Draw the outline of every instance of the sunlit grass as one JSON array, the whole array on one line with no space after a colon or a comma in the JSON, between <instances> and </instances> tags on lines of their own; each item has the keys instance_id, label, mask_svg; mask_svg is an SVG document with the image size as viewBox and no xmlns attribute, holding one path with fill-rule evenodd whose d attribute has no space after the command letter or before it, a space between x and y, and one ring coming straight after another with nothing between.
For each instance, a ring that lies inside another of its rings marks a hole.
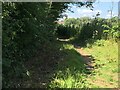
<instances>
[{"instance_id":1,"label":"sunlit grass","mask_svg":"<svg viewBox=\"0 0 120 90\"><path fill-rule=\"evenodd\" d=\"M53 88L55 87L64 88L85 88L85 77L81 74L78 72L73 73L73 70L72 73L68 67L67 69L65 69L64 73L62 70L61 72L59 71L53 81L52 81L50 86Z\"/></svg>"},{"instance_id":2,"label":"sunlit grass","mask_svg":"<svg viewBox=\"0 0 120 90\"><path fill-rule=\"evenodd\" d=\"M63 51L65 55L64 56L62 59L62 62L59 63L58 68L53 78L53 79L49 85L49 87L54 88L56 87L61 88L117 88L118 86L118 52L117 43L103 40L99 40L97 41L91 45L92 44L87 45L91 47L84 47L83 50L84 51L90 54L94 57L95 61L94 62L95 68L90 74L90 71L86 70L85 65L81 56L80 53L77 52L72 44L63 44L63 46L61 49L61 51Z\"/></svg>"},{"instance_id":3,"label":"sunlit grass","mask_svg":"<svg viewBox=\"0 0 120 90\"><path fill-rule=\"evenodd\" d=\"M90 87L94 87L96 85L98 87L105 88L109 88L109 87L113 88L117 88L118 86L118 48L117 43L109 41L101 40L97 41L91 46L93 47L88 48L84 48L84 50L92 54L92 55L95 59L96 68L94 72L96 74L94 75L89 78L90 82L91 83L92 83ZM100 81L99 78L103 80L101 82L97 82Z\"/></svg>"},{"instance_id":4,"label":"sunlit grass","mask_svg":"<svg viewBox=\"0 0 120 90\"><path fill-rule=\"evenodd\" d=\"M87 84L86 79L85 81L86 75L87 72L89 72L85 70L85 67L80 54L74 50L74 49L73 45L69 44L64 44L63 47L65 51L66 55L63 60L64 61L60 63L58 67L58 69L53 79L53 81L51 81L51 84L49 86L53 88L55 87L64 88L85 88Z\"/></svg>"}]
</instances>

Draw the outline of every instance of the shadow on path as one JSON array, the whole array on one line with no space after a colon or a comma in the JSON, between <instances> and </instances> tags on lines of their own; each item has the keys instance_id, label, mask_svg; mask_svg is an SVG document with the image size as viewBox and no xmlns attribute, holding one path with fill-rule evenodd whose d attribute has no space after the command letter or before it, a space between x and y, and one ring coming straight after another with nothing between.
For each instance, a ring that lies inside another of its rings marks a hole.
<instances>
[{"instance_id":1,"label":"shadow on path","mask_svg":"<svg viewBox=\"0 0 120 90\"><path fill-rule=\"evenodd\" d=\"M66 69L69 69L69 74L73 75L73 78L74 76L75 80L77 80L76 76L77 77L75 73L79 72L80 74L84 74L86 75L91 73L91 70L93 70L94 66L93 67L92 61L94 60L92 56L90 54L86 54L80 47L75 47L75 49L70 49L72 50L67 49L62 51L59 51L59 53L62 53L56 57L50 57L48 53L48 56L43 53L38 53L38 55L37 55L30 60L26 63L26 67L28 70L29 74L27 78L23 79L23 81L21 81L21 87L28 88L47 88L49 84L52 80L52 77L53 79L55 73L59 71L62 71L63 75L64 76L62 77L67 76ZM60 42L61 46L63 44L70 44L70 42L68 41L63 41L65 40L61 41ZM41 56L44 56L44 58L41 58ZM52 52L54 52L53 50ZM42 61L44 62L41 62Z\"/></svg>"},{"instance_id":2,"label":"shadow on path","mask_svg":"<svg viewBox=\"0 0 120 90\"><path fill-rule=\"evenodd\" d=\"M84 51L80 45L75 44L70 41L69 40L68 38L67 40L61 39L63 40L60 39L59 41L66 44L70 44L74 45L75 50L81 55L83 60L86 65L86 69L93 70L94 68L94 60L95 60L93 56L90 54L86 52L84 52Z\"/></svg>"},{"instance_id":3,"label":"shadow on path","mask_svg":"<svg viewBox=\"0 0 120 90\"><path fill-rule=\"evenodd\" d=\"M86 65L86 69L93 70L94 68L94 60L95 60L93 56L92 55L85 52L84 52L82 48L75 48L77 52L79 52L82 57L83 60Z\"/></svg>"}]
</instances>

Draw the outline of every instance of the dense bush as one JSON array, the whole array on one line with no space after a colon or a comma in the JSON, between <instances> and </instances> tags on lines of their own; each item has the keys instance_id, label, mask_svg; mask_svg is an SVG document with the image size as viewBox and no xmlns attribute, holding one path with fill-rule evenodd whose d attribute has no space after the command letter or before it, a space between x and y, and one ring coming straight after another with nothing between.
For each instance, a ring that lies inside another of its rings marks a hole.
<instances>
[{"instance_id":1,"label":"dense bush","mask_svg":"<svg viewBox=\"0 0 120 90\"><path fill-rule=\"evenodd\" d=\"M70 3L55 3L51 2L37 3L32 3L28 2L24 3L18 2L20 3L10 2L4 2L2 6L2 23L3 27L2 48L3 74L3 87L18 87L19 84L15 83L20 79L24 77L22 76L26 76L26 72L27 70L24 66L25 62L27 61L39 51L39 52L44 54L46 57L50 57L52 51L52 55L56 55L56 52L53 52L52 48L56 48L54 43L56 43L55 30L56 25L55 21L59 18L61 17L61 13L65 11L68 7L68 4ZM79 6L81 6L90 3L74 3L77 4ZM44 60L42 57L41 53L40 56L42 60ZM50 61L45 61L48 62Z\"/></svg>"},{"instance_id":2,"label":"dense bush","mask_svg":"<svg viewBox=\"0 0 120 90\"><path fill-rule=\"evenodd\" d=\"M93 40L102 39L111 39L109 38L117 40L120 36L120 32L118 28L118 21L117 23L118 17L114 17L111 19L105 19L97 17L93 18L85 17L81 17L83 18L76 18L78 19L72 18L66 19L64 22L65 25L68 26L72 26L76 27L74 29L74 31L76 31L75 35L74 35L76 39L82 42L85 42L90 39L95 39Z\"/></svg>"},{"instance_id":3,"label":"dense bush","mask_svg":"<svg viewBox=\"0 0 120 90\"><path fill-rule=\"evenodd\" d=\"M58 24L56 33L58 38L67 39L71 37L74 37L76 34L77 33L75 27L73 26L67 26L63 25L59 25Z\"/></svg>"},{"instance_id":4,"label":"dense bush","mask_svg":"<svg viewBox=\"0 0 120 90\"><path fill-rule=\"evenodd\" d=\"M4 14L2 16L3 18L2 22L3 26L3 44L2 42L3 52L2 56L3 58L3 87L13 87L11 78L13 78L13 80L16 78L21 78L23 77L23 73L26 74L26 70L24 67L24 62L30 58L35 55L38 50L42 52L47 54L50 49L53 45L51 45L55 42L54 31L55 24L54 21L60 16L59 13L66 8L62 8L60 7L65 5L64 4L64 3L59 4L62 5L59 7L57 7L57 11L55 8L57 4L52 4L51 8L50 7L51 4L49 3L3 3L2 13ZM53 15L54 13L54 17Z\"/></svg>"},{"instance_id":5,"label":"dense bush","mask_svg":"<svg viewBox=\"0 0 120 90\"><path fill-rule=\"evenodd\" d=\"M113 17L111 20L111 21L108 22L112 24L103 24L102 26L106 28L103 30L103 34L105 37L105 39L113 39L118 40L120 37L120 32L117 19L119 19L117 17Z\"/></svg>"}]
</instances>

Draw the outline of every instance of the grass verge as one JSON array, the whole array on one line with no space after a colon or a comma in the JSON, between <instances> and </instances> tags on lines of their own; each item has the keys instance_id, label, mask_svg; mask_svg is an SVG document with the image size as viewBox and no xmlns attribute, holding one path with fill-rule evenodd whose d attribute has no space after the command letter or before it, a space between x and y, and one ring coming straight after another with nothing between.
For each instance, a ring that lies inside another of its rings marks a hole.
<instances>
[{"instance_id":1,"label":"grass verge","mask_svg":"<svg viewBox=\"0 0 120 90\"><path fill-rule=\"evenodd\" d=\"M85 51L90 53L95 59L95 69L93 73L94 73L94 74L90 76L87 80L90 84L90 86L88 87L95 88L118 88L118 48L117 43L109 41L101 40L97 40L93 45L87 44L88 47L83 49L85 50Z\"/></svg>"},{"instance_id":2,"label":"grass verge","mask_svg":"<svg viewBox=\"0 0 120 90\"><path fill-rule=\"evenodd\" d=\"M73 45L69 44L63 44L63 48L60 49L64 52L64 57L63 57L61 62L59 64L53 79L50 84L49 87L53 88L57 87L60 88L87 88L86 85L87 87L87 83L86 81L87 75L89 72L90 71L86 70L85 65L80 54L74 49Z\"/></svg>"}]
</instances>

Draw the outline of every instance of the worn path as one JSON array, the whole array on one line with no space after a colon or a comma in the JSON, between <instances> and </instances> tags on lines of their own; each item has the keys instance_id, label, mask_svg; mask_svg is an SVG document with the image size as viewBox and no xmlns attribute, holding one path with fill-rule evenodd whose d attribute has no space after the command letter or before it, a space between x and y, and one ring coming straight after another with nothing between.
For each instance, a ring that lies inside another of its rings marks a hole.
<instances>
[{"instance_id":1,"label":"worn path","mask_svg":"<svg viewBox=\"0 0 120 90\"><path fill-rule=\"evenodd\" d=\"M80 47L75 47L75 49L78 53L79 52L83 59L86 65L86 68L90 70L93 70L94 68L94 59L91 54L89 54L86 52Z\"/></svg>"}]
</instances>

